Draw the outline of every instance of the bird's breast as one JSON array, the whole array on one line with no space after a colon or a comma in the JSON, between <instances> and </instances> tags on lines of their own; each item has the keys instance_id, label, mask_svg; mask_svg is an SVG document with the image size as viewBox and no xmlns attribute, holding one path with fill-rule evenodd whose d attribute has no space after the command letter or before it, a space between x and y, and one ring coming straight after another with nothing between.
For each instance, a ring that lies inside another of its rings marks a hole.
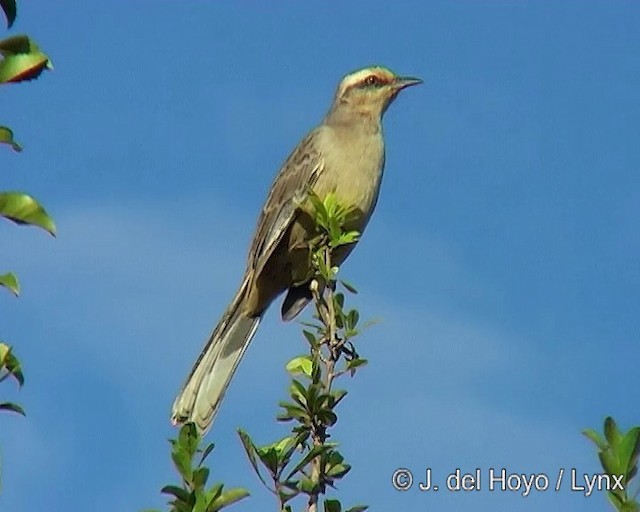
<instances>
[{"instance_id":1,"label":"bird's breast","mask_svg":"<svg viewBox=\"0 0 640 512\"><path fill-rule=\"evenodd\" d=\"M339 202L346 207L352 206L355 210L353 221L347 228L362 231L366 225L375 207L379 193L384 164L384 146L381 132L373 133L356 133L352 130L340 130L328 129L323 134L321 142L321 150L324 161L324 168L319 176L313 191L322 198L331 192L335 194Z\"/></svg>"}]
</instances>

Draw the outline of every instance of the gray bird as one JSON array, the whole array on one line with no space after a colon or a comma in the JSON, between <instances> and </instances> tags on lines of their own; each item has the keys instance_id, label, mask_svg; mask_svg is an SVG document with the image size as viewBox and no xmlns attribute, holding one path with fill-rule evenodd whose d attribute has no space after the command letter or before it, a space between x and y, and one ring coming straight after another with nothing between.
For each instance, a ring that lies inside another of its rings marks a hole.
<instances>
[{"instance_id":1,"label":"gray bird","mask_svg":"<svg viewBox=\"0 0 640 512\"><path fill-rule=\"evenodd\" d=\"M402 89L422 83L421 79L398 76L384 67L371 67L359 70L344 77L338 86L332 106L321 124L310 132L293 151L277 174L259 218L248 256L247 268L238 291L211 335L173 405L172 420L175 425L192 421L203 434L209 429L218 410L225 392L238 365L257 329L262 316L275 298L287 290L282 307L282 318L287 321L295 317L310 301L308 243L315 230L310 214L301 207L311 189L322 199L332 191L340 203L355 208L345 229L363 232L376 205L385 161L384 143L381 122L383 114ZM341 264L353 248L353 244L334 256L335 265Z\"/></svg>"}]
</instances>

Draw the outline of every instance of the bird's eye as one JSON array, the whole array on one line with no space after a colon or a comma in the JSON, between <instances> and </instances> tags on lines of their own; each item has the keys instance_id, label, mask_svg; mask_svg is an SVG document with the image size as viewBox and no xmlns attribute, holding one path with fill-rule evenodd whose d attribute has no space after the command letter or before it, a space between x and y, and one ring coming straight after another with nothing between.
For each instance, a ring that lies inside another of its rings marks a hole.
<instances>
[{"instance_id":1,"label":"bird's eye","mask_svg":"<svg viewBox=\"0 0 640 512\"><path fill-rule=\"evenodd\" d=\"M382 84L381 80L375 75L369 75L365 80L365 84L368 86L377 86Z\"/></svg>"}]
</instances>

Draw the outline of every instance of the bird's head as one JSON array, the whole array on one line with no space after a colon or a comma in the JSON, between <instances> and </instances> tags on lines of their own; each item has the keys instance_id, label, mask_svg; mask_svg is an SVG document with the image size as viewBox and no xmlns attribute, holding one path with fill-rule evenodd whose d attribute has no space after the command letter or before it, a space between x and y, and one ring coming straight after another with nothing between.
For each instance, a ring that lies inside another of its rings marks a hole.
<instances>
[{"instance_id":1,"label":"bird's head","mask_svg":"<svg viewBox=\"0 0 640 512\"><path fill-rule=\"evenodd\" d=\"M362 69L349 74L343 78L337 89L332 110L340 110L344 113L358 114L379 120L388 107L402 89L414 85L421 84L422 80L411 77L402 77L383 67L376 66Z\"/></svg>"}]
</instances>

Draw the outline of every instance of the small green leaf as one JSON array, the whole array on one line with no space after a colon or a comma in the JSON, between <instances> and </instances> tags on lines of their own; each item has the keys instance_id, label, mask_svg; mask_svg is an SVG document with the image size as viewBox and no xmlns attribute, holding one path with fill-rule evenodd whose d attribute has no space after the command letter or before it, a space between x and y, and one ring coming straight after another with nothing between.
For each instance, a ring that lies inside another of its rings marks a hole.
<instances>
[{"instance_id":1,"label":"small green leaf","mask_svg":"<svg viewBox=\"0 0 640 512\"><path fill-rule=\"evenodd\" d=\"M4 343L0 342L0 370L4 369L7 373L0 378L0 382L4 380L8 377L14 377L20 387L24 384L24 378L20 362L12 352L12 348Z\"/></svg>"},{"instance_id":2,"label":"small green leaf","mask_svg":"<svg viewBox=\"0 0 640 512\"><path fill-rule=\"evenodd\" d=\"M246 489L240 488L235 488L224 492L217 498L213 502L207 509L207 512L216 512L220 510L249 496L250 494Z\"/></svg>"},{"instance_id":3,"label":"small green leaf","mask_svg":"<svg viewBox=\"0 0 640 512\"><path fill-rule=\"evenodd\" d=\"M604 439L603 440L600 434L593 429L586 429L581 433L589 439L601 450L607 450L607 444Z\"/></svg>"},{"instance_id":4,"label":"small green leaf","mask_svg":"<svg viewBox=\"0 0 640 512\"><path fill-rule=\"evenodd\" d=\"M321 423L326 426L333 426L337 421L337 416L332 410L324 409L317 412L316 416Z\"/></svg>"},{"instance_id":5,"label":"small green leaf","mask_svg":"<svg viewBox=\"0 0 640 512\"><path fill-rule=\"evenodd\" d=\"M640 427L636 427L629 430L620 443L618 450L618 457L620 460L621 465L624 469L624 473L627 474L633 469L634 463L634 458L637 458L640 447Z\"/></svg>"},{"instance_id":6,"label":"small green leaf","mask_svg":"<svg viewBox=\"0 0 640 512\"><path fill-rule=\"evenodd\" d=\"M360 358L356 358L347 362L347 368L350 370L354 370L357 368L364 366L368 364L368 360Z\"/></svg>"},{"instance_id":7,"label":"small green leaf","mask_svg":"<svg viewBox=\"0 0 640 512\"><path fill-rule=\"evenodd\" d=\"M301 383L295 379L292 379L291 385L289 390L290 394L294 401L306 408L307 405L307 391L305 387Z\"/></svg>"},{"instance_id":8,"label":"small green leaf","mask_svg":"<svg viewBox=\"0 0 640 512\"><path fill-rule=\"evenodd\" d=\"M20 406L14 403L8 402L2 402L4 403L0 403L0 410L3 411L8 411L17 413L23 416L26 416L24 409Z\"/></svg>"},{"instance_id":9,"label":"small green leaf","mask_svg":"<svg viewBox=\"0 0 640 512\"><path fill-rule=\"evenodd\" d=\"M53 67L47 55L42 52L34 41L25 35L20 35L5 39L0 41L0 53L3 57L0 61L0 83L12 83L35 79L46 69L52 69Z\"/></svg>"},{"instance_id":10,"label":"small green leaf","mask_svg":"<svg viewBox=\"0 0 640 512\"><path fill-rule=\"evenodd\" d=\"M309 331L307 330L302 330L303 334L309 343L314 347L317 345L317 339L315 335ZM317 326L313 326L316 327L317 329Z\"/></svg>"},{"instance_id":11,"label":"small green leaf","mask_svg":"<svg viewBox=\"0 0 640 512\"><path fill-rule=\"evenodd\" d=\"M313 447L301 461L292 469L288 475L285 480L291 479L294 475L296 473L303 468L314 458L332 448L330 445L325 444L323 445L317 445Z\"/></svg>"},{"instance_id":12,"label":"small green leaf","mask_svg":"<svg viewBox=\"0 0 640 512\"><path fill-rule=\"evenodd\" d=\"M349 312L347 316L348 326L352 329L356 327L359 320L359 313L358 311L354 309Z\"/></svg>"},{"instance_id":13,"label":"small green leaf","mask_svg":"<svg viewBox=\"0 0 640 512\"><path fill-rule=\"evenodd\" d=\"M604 425L604 429L605 437L610 446L615 450L622 439L622 435L612 417L606 417Z\"/></svg>"},{"instance_id":14,"label":"small green leaf","mask_svg":"<svg viewBox=\"0 0 640 512\"><path fill-rule=\"evenodd\" d=\"M210 510L210 505L221 496L223 491L224 485L221 483L216 483L205 493L203 502L206 506L202 509Z\"/></svg>"},{"instance_id":15,"label":"small green leaf","mask_svg":"<svg viewBox=\"0 0 640 512\"><path fill-rule=\"evenodd\" d=\"M354 294L358 294L358 292L356 288L348 282L344 280L340 280L341 284L351 293Z\"/></svg>"},{"instance_id":16,"label":"small green leaf","mask_svg":"<svg viewBox=\"0 0 640 512\"><path fill-rule=\"evenodd\" d=\"M313 362L309 356L306 355L297 357L289 361L286 366L286 370L292 375L298 375L303 374L308 377L311 378L313 366Z\"/></svg>"},{"instance_id":17,"label":"small green leaf","mask_svg":"<svg viewBox=\"0 0 640 512\"><path fill-rule=\"evenodd\" d=\"M215 445L213 444L215 443L211 443L203 450L198 466L201 466L205 460L213 450Z\"/></svg>"},{"instance_id":18,"label":"small green leaf","mask_svg":"<svg viewBox=\"0 0 640 512\"><path fill-rule=\"evenodd\" d=\"M278 442L273 445L279 458L284 454L286 454L289 450L294 441L293 437L287 436L289 437L285 437Z\"/></svg>"},{"instance_id":19,"label":"small green leaf","mask_svg":"<svg viewBox=\"0 0 640 512\"><path fill-rule=\"evenodd\" d=\"M332 499L325 499L324 502L324 512L341 512L342 509L341 504L338 500Z\"/></svg>"},{"instance_id":20,"label":"small green leaf","mask_svg":"<svg viewBox=\"0 0 640 512\"><path fill-rule=\"evenodd\" d=\"M206 484L209 474L210 470L206 467L200 467L193 472L193 487L203 489Z\"/></svg>"},{"instance_id":21,"label":"small green leaf","mask_svg":"<svg viewBox=\"0 0 640 512\"><path fill-rule=\"evenodd\" d=\"M598 455L602 466L606 473L613 475L618 475L623 474L624 470L621 466L617 458L609 449L605 451L601 451Z\"/></svg>"},{"instance_id":22,"label":"small green leaf","mask_svg":"<svg viewBox=\"0 0 640 512\"><path fill-rule=\"evenodd\" d=\"M181 427L178 437L178 446L191 460L196 453L201 439L194 422L188 422Z\"/></svg>"},{"instance_id":23,"label":"small green leaf","mask_svg":"<svg viewBox=\"0 0 640 512\"><path fill-rule=\"evenodd\" d=\"M172 485L168 485L161 488L161 493L171 495L180 500L188 503L190 499L190 493L186 490L182 488Z\"/></svg>"},{"instance_id":24,"label":"small green leaf","mask_svg":"<svg viewBox=\"0 0 640 512\"><path fill-rule=\"evenodd\" d=\"M15 274L11 273L0 275L0 286L4 286L16 296L18 296L20 292L20 288L19 283Z\"/></svg>"},{"instance_id":25,"label":"small green leaf","mask_svg":"<svg viewBox=\"0 0 640 512\"><path fill-rule=\"evenodd\" d=\"M265 487L270 488L267 484L259 470L257 462L257 449L254 444L249 435L244 431L238 428L237 432L249 460L256 474Z\"/></svg>"},{"instance_id":26,"label":"small green leaf","mask_svg":"<svg viewBox=\"0 0 640 512\"><path fill-rule=\"evenodd\" d=\"M329 404L332 408L336 406L348 393L346 390L337 389L331 391L331 397L332 399Z\"/></svg>"},{"instance_id":27,"label":"small green leaf","mask_svg":"<svg viewBox=\"0 0 640 512\"><path fill-rule=\"evenodd\" d=\"M616 510L621 511L623 510L624 504L623 499L619 496L613 492L609 491L608 496L612 504Z\"/></svg>"},{"instance_id":28,"label":"small green leaf","mask_svg":"<svg viewBox=\"0 0 640 512\"><path fill-rule=\"evenodd\" d=\"M290 403L285 402L281 402L280 406L286 410L284 412L279 414L277 418L279 422L280 421L290 421L294 419L302 423L306 423L308 421L309 417L307 413L303 408Z\"/></svg>"},{"instance_id":29,"label":"small green leaf","mask_svg":"<svg viewBox=\"0 0 640 512\"><path fill-rule=\"evenodd\" d=\"M18 224L26 224L38 226L55 236L56 230L54 222L49 216L40 203L30 196L19 192L0 192L0 215Z\"/></svg>"},{"instance_id":30,"label":"small green leaf","mask_svg":"<svg viewBox=\"0 0 640 512\"><path fill-rule=\"evenodd\" d=\"M333 478L337 479L341 478L349 472L351 468L351 466L347 464L337 464L329 469L327 472L327 475Z\"/></svg>"},{"instance_id":31,"label":"small green leaf","mask_svg":"<svg viewBox=\"0 0 640 512\"><path fill-rule=\"evenodd\" d=\"M348 509L346 512L365 512L370 507L363 505L358 505Z\"/></svg>"},{"instance_id":32,"label":"small green leaf","mask_svg":"<svg viewBox=\"0 0 640 512\"><path fill-rule=\"evenodd\" d=\"M276 449L271 445L261 447L257 447L256 452L260 460L264 466L268 469L272 476L276 475L278 468L278 455Z\"/></svg>"},{"instance_id":33,"label":"small green leaf","mask_svg":"<svg viewBox=\"0 0 640 512\"><path fill-rule=\"evenodd\" d=\"M298 486L301 491L307 494L311 494L316 493L319 487L319 483L314 483L310 478L305 476L299 481Z\"/></svg>"},{"instance_id":34,"label":"small green leaf","mask_svg":"<svg viewBox=\"0 0 640 512\"><path fill-rule=\"evenodd\" d=\"M0 6L4 12L5 16L7 20L7 28L11 28L16 18L17 12L16 0L0 0Z\"/></svg>"},{"instance_id":35,"label":"small green leaf","mask_svg":"<svg viewBox=\"0 0 640 512\"><path fill-rule=\"evenodd\" d=\"M191 464L191 459L184 449L178 446L173 451L171 455L172 459L177 470L184 480L190 482L193 476Z\"/></svg>"},{"instance_id":36,"label":"small green leaf","mask_svg":"<svg viewBox=\"0 0 640 512\"><path fill-rule=\"evenodd\" d=\"M17 152L23 151L21 145L14 140L13 131L9 128L5 126L0 126L0 143L4 143L9 145Z\"/></svg>"}]
</instances>

